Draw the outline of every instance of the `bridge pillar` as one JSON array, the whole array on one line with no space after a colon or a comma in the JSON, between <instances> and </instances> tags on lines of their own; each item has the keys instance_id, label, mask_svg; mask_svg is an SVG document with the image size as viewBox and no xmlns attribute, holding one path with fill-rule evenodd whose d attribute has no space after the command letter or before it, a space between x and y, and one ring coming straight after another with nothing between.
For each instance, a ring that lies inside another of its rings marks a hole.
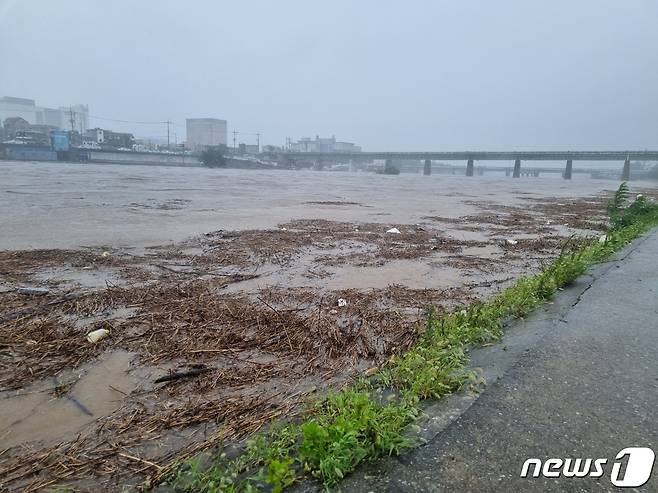
<instances>
[{"instance_id":1,"label":"bridge pillar","mask_svg":"<svg viewBox=\"0 0 658 493\"><path fill-rule=\"evenodd\" d=\"M624 163L624 165L621 178L622 181L628 181L630 178L630 159L631 158L627 157Z\"/></svg>"},{"instance_id":2,"label":"bridge pillar","mask_svg":"<svg viewBox=\"0 0 658 493\"><path fill-rule=\"evenodd\" d=\"M514 178L518 178L520 177L521 167L521 163L520 159L516 159L514 164L513 177Z\"/></svg>"},{"instance_id":3,"label":"bridge pillar","mask_svg":"<svg viewBox=\"0 0 658 493\"><path fill-rule=\"evenodd\" d=\"M570 159L566 161L566 165L565 170L563 176L563 178L568 180L572 179L572 160Z\"/></svg>"},{"instance_id":4,"label":"bridge pillar","mask_svg":"<svg viewBox=\"0 0 658 493\"><path fill-rule=\"evenodd\" d=\"M426 175L431 175L431 161L430 159L426 159L424 162L424 167L423 174Z\"/></svg>"},{"instance_id":5,"label":"bridge pillar","mask_svg":"<svg viewBox=\"0 0 658 493\"><path fill-rule=\"evenodd\" d=\"M468 177L472 177L474 174L474 163L473 159L468 159L466 169L466 176Z\"/></svg>"}]
</instances>

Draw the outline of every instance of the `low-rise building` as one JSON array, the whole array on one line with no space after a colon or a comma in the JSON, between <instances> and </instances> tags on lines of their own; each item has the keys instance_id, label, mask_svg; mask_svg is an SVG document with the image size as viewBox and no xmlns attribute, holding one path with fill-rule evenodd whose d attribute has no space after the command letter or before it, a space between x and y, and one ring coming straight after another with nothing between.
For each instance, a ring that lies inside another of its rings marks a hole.
<instances>
[{"instance_id":1,"label":"low-rise building","mask_svg":"<svg viewBox=\"0 0 658 493\"><path fill-rule=\"evenodd\" d=\"M259 153L260 152L259 147L259 145L255 144L250 144L240 143L238 147L238 150L239 154L244 154L255 155Z\"/></svg>"},{"instance_id":2,"label":"low-rise building","mask_svg":"<svg viewBox=\"0 0 658 493\"><path fill-rule=\"evenodd\" d=\"M361 147L356 145L353 143L336 141L335 135L330 138L322 138L317 135L314 140L308 137L299 139L298 141L290 144L290 150L294 152L361 152Z\"/></svg>"},{"instance_id":3,"label":"low-rise building","mask_svg":"<svg viewBox=\"0 0 658 493\"><path fill-rule=\"evenodd\" d=\"M58 130L58 126L43 124L32 124L21 117L10 117L4 120L3 129L0 142L11 142L17 144L40 145L49 145L51 133Z\"/></svg>"},{"instance_id":4,"label":"low-rise building","mask_svg":"<svg viewBox=\"0 0 658 493\"><path fill-rule=\"evenodd\" d=\"M25 131L30 130L31 124L24 118L15 116L4 119L4 131L6 140L10 140L15 138L16 134L21 131Z\"/></svg>"},{"instance_id":5,"label":"low-rise building","mask_svg":"<svg viewBox=\"0 0 658 493\"><path fill-rule=\"evenodd\" d=\"M86 130L84 136L87 141L94 142L98 144L101 144L105 142L104 135L104 130L100 128L90 129Z\"/></svg>"},{"instance_id":6,"label":"low-rise building","mask_svg":"<svg viewBox=\"0 0 658 493\"><path fill-rule=\"evenodd\" d=\"M132 133L115 132L105 130L104 135L105 145L116 148L127 149L132 149L132 147L135 143L134 137Z\"/></svg>"},{"instance_id":7,"label":"low-rise building","mask_svg":"<svg viewBox=\"0 0 658 493\"><path fill-rule=\"evenodd\" d=\"M97 144L102 148L104 147L108 148L123 149L132 149L135 144L135 140L133 134L129 133L115 132L110 130L98 128L90 129L85 132L85 141Z\"/></svg>"}]
</instances>

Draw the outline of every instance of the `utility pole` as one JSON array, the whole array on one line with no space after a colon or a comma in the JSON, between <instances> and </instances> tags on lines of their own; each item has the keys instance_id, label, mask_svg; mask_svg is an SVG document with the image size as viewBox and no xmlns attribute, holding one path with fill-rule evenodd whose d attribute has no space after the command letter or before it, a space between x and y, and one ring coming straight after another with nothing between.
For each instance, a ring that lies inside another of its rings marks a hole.
<instances>
[{"instance_id":1,"label":"utility pole","mask_svg":"<svg viewBox=\"0 0 658 493\"><path fill-rule=\"evenodd\" d=\"M238 132L234 130L233 133L233 145L234 151L236 148L236 138L238 134Z\"/></svg>"},{"instance_id":2,"label":"utility pole","mask_svg":"<svg viewBox=\"0 0 658 493\"><path fill-rule=\"evenodd\" d=\"M260 133L256 133L257 139L257 153L260 153Z\"/></svg>"},{"instance_id":3,"label":"utility pole","mask_svg":"<svg viewBox=\"0 0 658 493\"><path fill-rule=\"evenodd\" d=\"M170 123L171 123L168 119L165 123L167 124L167 149L170 150Z\"/></svg>"},{"instance_id":4,"label":"utility pole","mask_svg":"<svg viewBox=\"0 0 658 493\"><path fill-rule=\"evenodd\" d=\"M71 130L72 134L75 130L74 125L74 118L73 114L72 107L69 108L70 114L70 118Z\"/></svg>"}]
</instances>

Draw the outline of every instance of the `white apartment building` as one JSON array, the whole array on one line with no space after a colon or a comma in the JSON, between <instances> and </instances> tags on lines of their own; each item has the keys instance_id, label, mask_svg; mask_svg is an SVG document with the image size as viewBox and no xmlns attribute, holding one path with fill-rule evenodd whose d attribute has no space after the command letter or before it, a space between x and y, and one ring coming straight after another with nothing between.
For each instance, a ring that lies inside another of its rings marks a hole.
<instances>
[{"instance_id":1,"label":"white apartment building","mask_svg":"<svg viewBox=\"0 0 658 493\"><path fill-rule=\"evenodd\" d=\"M201 151L208 147L227 144L227 121L213 118L193 118L191 119L186 119L187 141L186 146L193 151Z\"/></svg>"},{"instance_id":2,"label":"white apartment building","mask_svg":"<svg viewBox=\"0 0 658 493\"><path fill-rule=\"evenodd\" d=\"M73 120L73 129L82 133L88 128L89 112L87 105L82 105L60 106L59 109L37 106L36 101L32 99L5 96L0 98L0 122L11 117L19 117L34 125L50 125L63 130L71 130L71 120Z\"/></svg>"}]
</instances>

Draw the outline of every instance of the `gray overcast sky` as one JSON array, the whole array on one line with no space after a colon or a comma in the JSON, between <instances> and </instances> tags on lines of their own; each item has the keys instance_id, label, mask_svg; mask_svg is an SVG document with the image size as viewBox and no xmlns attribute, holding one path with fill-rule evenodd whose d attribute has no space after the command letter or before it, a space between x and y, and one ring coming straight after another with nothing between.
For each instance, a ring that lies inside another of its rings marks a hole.
<instances>
[{"instance_id":1,"label":"gray overcast sky","mask_svg":"<svg viewBox=\"0 0 658 493\"><path fill-rule=\"evenodd\" d=\"M183 124L186 117L215 117L228 119L229 131L262 132L261 143L283 144L285 137L330 136L359 143L369 150L558 149L619 149L658 148L658 0L497 0L418 1L414 0L264 1L150 1L120 0L104 1L0 0L0 94L37 99L38 105L55 106L87 102L91 115L128 120L172 120ZM163 135L163 127L128 126L92 120L92 124L147 135ZM250 142L256 137L246 136L238 140ZM176 128L181 138L185 128Z\"/></svg>"}]
</instances>

